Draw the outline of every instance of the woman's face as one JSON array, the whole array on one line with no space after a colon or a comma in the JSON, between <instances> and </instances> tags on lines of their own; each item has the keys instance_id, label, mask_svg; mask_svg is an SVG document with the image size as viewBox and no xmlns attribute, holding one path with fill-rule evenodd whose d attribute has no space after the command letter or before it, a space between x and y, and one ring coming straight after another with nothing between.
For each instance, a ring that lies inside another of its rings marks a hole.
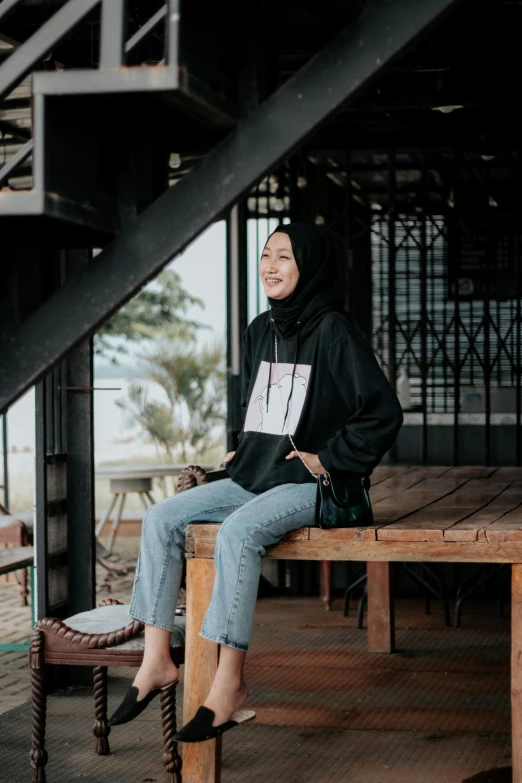
<instances>
[{"instance_id":1,"label":"woman's face","mask_svg":"<svg viewBox=\"0 0 522 783\"><path fill-rule=\"evenodd\" d=\"M295 290L299 277L299 271L293 254L291 242L289 236L282 232L276 232L269 239L263 251L259 266L259 273L266 295L271 298L281 300L285 299Z\"/></svg>"}]
</instances>

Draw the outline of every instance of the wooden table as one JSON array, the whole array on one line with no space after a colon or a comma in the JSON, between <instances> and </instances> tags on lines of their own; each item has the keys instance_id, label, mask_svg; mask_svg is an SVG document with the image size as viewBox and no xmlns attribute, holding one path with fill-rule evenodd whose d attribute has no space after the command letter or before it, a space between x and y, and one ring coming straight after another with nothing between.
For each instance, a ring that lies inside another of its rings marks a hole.
<instances>
[{"instance_id":1,"label":"wooden table","mask_svg":"<svg viewBox=\"0 0 522 783\"><path fill-rule=\"evenodd\" d=\"M370 493L376 523L368 528L325 531L313 527L295 530L267 552L267 557L278 559L368 561L368 640L370 652L392 652L394 648L393 608L390 590L390 561L512 563L512 638L511 681L513 760L513 783L522 783L522 505L522 467L379 466L373 473ZM187 529L187 622L184 703L184 720L190 719L206 696L217 666L218 646L198 636L210 600L214 578L214 545L220 524L192 524ZM220 739L184 746L183 783L217 783L220 771Z\"/></svg>"},{"instance_id":2,"label":"wooden table","mask_svg":"<svg viewBox=\"0 0 522 783\"><path fill-rule=\"evenodd\" d=\"M0 575L2 575L18 570L32 566L34 559L34 548L31 546L27 546L23 547L16 547L0 550Z\"/></svg>"},{"instance_id":3,"label":"wooden table","mask_svg":"<svg viewBox=\"0 0 522 783\"><path fill-rule=\"evenodd\" d=\"M34 572L33 568L34 564L34 547L30 546L19 546L0 550L0 575L31 567L31 626L34 626ZM29 641L22 643L0 643L0 651L29 651Z\"/></svg>"},{"instance_id":4,"label":"wooden table","mask_svg":"<svg viewBox=\"0 0 522 783\"><path fill-rule=\"evenodd\" d=\"M112 552L113 544L122 516L127 494L137 492L146 512L155 501L151 493L153 478L163 478L167 476L178 476L187 465L173 464L165 464L163 465L113 465L97 467L95 474L97 478L107 478L110 482L110 491L113 496L109 507L96 527L95 534L98 539L111 516L118 499L120 500L112 526L107 547L108 551ZM203 466L205 470L212 470L212 466Z\"/></svg>"}]
</instances>

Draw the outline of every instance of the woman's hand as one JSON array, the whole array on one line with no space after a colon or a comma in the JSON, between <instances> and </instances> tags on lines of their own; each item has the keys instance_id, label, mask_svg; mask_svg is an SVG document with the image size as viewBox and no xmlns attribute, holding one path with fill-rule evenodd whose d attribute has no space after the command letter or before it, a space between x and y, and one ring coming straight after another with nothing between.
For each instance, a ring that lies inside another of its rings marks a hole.
<instances>
[{"instance_id":1,"label":"woman's hand","mask_svg":"<svg viewBox=\"0 0 522 783\"><path fill-rule=\"evenodd\" d=\"M316 474L323 474L326 472L325 469L321 463L317 454L308 453L302 451L300 453L304 461L309 468ZM299 459L299 455L297 451L291 451L286 457L287 460L295 458Z\"/></svg>"},{"instance_id":2,"label":"woman's hand","mask_svg":"<svg viewBox=\"0 0 522 783\"><path fill-rule=\"evenodd\" d=\"M223 461L222 465L224 465L232 460L236 452L234 451L226 453L226 456Z\"/></svg>"}]
</instances>

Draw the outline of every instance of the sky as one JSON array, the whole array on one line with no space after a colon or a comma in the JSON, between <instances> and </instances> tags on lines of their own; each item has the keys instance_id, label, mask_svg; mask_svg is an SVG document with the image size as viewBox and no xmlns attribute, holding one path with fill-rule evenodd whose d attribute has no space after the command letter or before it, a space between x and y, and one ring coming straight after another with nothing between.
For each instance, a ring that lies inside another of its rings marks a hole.
<instances>
[{"instance_id":1,"label":"sky","mask_svg":"<svg viewBox=\"0 0 522 783\"><path fill-rule=\"evenodd\" d=\"M189 292L203 300L205 306L204 311L195 306L189 310L186 317L209 325L211 330L201 330L198 339L201 343L215 339L225 339L226 329L226 225L224 220L213 224L204 232L181 254L166 267L175 269L181 276L183 285ZM123 395L136 365L131 356L121 358L121 365L127 365L123 372L99 357L95 359L95 369L96 385L105 388L120 387L114 391L95 392L95 438L98 450L106 452L110 448L114 437L121 437L125 426L119 409L114 402ZM262 288L257 282L257 264L268 235L275 228L279 221L275 219L248 220L248 315L249 321L266 308L268 303ZM34 450L34 389L30 391L11 408L8 415L9 443L10 448ZM132 352L139 351L139 347L132 345Z\"/></svg>"},{"instance_id":2,"label":"sky","mask_svg":"<svg viewBox=\"0 0 522 783\"><path fill-rule=\"evenodd\" d=\"M226 328L226 228L224 220L212 225L201 235L180 255L169 264L167 268L172 267L180 274L185 288L205 302L205 310L195 307L187 313L187 317L210 325L213 330L202 330L200 340L207 340L214 337L224 339ZM27 447L34 450L34 389L30 391L10 409L8 416L8 440L10 448L14 446L19 450ZM122 395L123 391L118 393L106 392L95 393L95 404L98 408L97 434L95 436L99 443L106 439L107 426L110 422L114 399ZM122 374L118 369L110 367L110 372L101 372L99 377L103 377L103 386L108 387L112 385L105 380L112 378L118 379ZM95 371L101 367L106 366L108 362L96 361Z\"/></svg>"}]
</instances>

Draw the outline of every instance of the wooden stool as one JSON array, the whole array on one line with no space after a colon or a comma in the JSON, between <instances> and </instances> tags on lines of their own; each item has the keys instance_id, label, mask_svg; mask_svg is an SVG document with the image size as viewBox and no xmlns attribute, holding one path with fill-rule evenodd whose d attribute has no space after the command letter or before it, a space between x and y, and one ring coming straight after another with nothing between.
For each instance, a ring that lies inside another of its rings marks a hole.
<instances>
[{"instance_id":1,"label":"wooden stool","mask_svg":"<svg viewBox=\"0 0 522 783\"><path fill-rule=\"evenodd\" d=\"M108 739L110 728L107 717L107 667L114 666L139 667L142 661L144 645L144 624L129 617L127 605L113 599L105 599L98 608L75 615L62 622L55 618L43 618L35 627L30 646L30 664L32 684L32 718L31 783L46 783L45 768L48 759L45 742L46 709L45 666L51 664L93 666L95 720L93 730L96 741L96 754L107 755L110 751ZM171 740L176 731L176 699L174 690L160 695L164 750L163 757L168 783L181 783L181 760L177 750L177 743ZM185 615L177 615L171 642L171 658L178 667L184 662L185 642Z\"/></svg>"},{"instance_id":2,"label":"wooden stool","mask_svg":"<svg viewBox=\"0 0 522 783\"><path fill-rule=\"evenodd\" d=\"M23 512L16 515L9 514L5 508L0 505L0 545L22 547L32 545L33 541L33 511ZM25 567L21 572L20 586L21 592L21 606L28 606L29 584L29 570Z\"/></svg>"}]
</instances>

